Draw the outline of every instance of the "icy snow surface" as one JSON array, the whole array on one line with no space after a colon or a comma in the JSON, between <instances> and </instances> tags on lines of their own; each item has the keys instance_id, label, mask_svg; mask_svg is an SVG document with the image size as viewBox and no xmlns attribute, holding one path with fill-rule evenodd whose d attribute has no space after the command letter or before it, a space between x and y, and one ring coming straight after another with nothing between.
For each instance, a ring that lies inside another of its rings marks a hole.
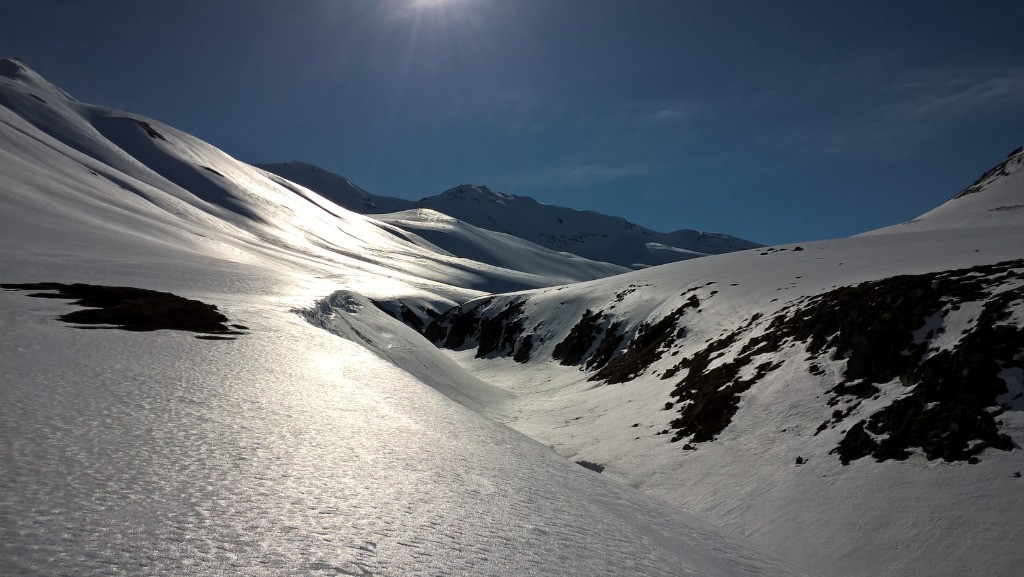
<instances>
[{"instance_id":1,"label":"icy snow surface","mask_svg":"<svg viewBox=\"0 0 1024 577\"><path fill-rule=\"evenodd\" d=\"M110 574L395 575L433 574L682 575L790 574L782 563L769 560L705 524L562 459L541 446L454 403L356 344L315 328L281 306L275 290L281 280L255 271L197 263L145 263L95 262L34 257L30 262L4 253L4 276L18 282L30 278L65 278L93 282L130 282L216 300L232 319L244 321L252 332L234 341L200 341L180 332L77 331L52 319L69 305L61 301L36 300L15 292L0 293L3 397L3 505L0 509L0 566L4 575ZM202 278L202 287L182 279ZM227 294L225 286L244 290Z\"/></svg>"},{"instance_id":2,"label":"icy snow surface","mask_svg":"<svg viewBox=\"0 0 1024 577\"><path fill-rule=\"evenodd\" d=\"M465 407L501 415L510 395L465 374L449 381L462 405L433 389L454 364L398 322L372 306L369 297L443 308L487 292L549 286L555 279L457 258L432 250L374 220L353 214L293 183L277 179L167 125L129 113L77 103L16 61L0 61L0 283L74 282L155 289L214 304L234 322L250 328L235 341L202 341L188 333L77 329L55 319L76 306L6 290L0 296L0 575L807 575L690 514L566 461L548 448ZM305 319L352 338L342 340Z\"/></svg>"}]
</instances>

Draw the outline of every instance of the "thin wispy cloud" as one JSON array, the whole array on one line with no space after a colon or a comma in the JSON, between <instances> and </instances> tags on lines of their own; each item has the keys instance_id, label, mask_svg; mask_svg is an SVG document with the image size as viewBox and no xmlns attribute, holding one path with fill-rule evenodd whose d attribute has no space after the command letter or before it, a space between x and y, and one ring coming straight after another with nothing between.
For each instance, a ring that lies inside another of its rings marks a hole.
<instances>
[{"instance_id":1,"label":"thin wispy cloud","mask_svg":"<svg viewBox=\"0 0 1024 577\"><path fill-rule=\"evenodd\" d=\"M508 179L510 185L527 187L540 186L583 186L607 182L645 175L649 172L649 168L642 166L623 166L588 164L567 164L548 168L535 172L522 174L513 176Z\"/></svg>"},{"instance_id":2,"label":"thin wispy cloud","mask_svg":"<svg viewBox=\"0 0 1024 577\"><path fill-rule=\"evenodd\" d=\"M740 148L775 155L785 150L820 159L839 156L876 157L902 157L927 144L940 135L949 133L955 125L968 125L1001 115L1013 118L1024 105L1024 66L1011 65L981 67L956 64L946 64L915 68L904 62L871 58L814 71L789 84L738 84L722 94L694 100L701 112L694 120L705 133L714 126L722 140L729 138L729 127L742 127L742 137L730 143Z\"/></svg>"},{"instance_id":3,"label":"thin wispy cloud","mask_svg":"<svg viewBox=\"0 0 1024 577\"><path fill-rule=\"evenodd\" d=\"M700 106L691 101L679 101L662 105L655 110L641 117L641 121L661 123L675 123L690 120L697 116Z\"/></svg>"},{"instance_id":4,"label":"thin wispy cloud","mask_svg":"<svg viewBox=\"0 0 1024 577\"><path fill-rule=\"evenodd\" d=\"M880 111L895 116L903 116L920 119L925 118L937 119L983 110L1024 104L1024 67L1010 67L981 69L957 67L947 69L933 70L920 73L893 87L891 93L894 101L888 106Z\"/></svg>"}]
</instances>

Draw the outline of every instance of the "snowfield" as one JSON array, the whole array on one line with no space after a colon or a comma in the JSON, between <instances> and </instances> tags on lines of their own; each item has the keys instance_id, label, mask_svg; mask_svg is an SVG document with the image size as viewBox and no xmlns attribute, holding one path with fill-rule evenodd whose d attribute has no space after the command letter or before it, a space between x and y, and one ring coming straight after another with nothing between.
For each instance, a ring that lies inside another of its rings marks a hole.
<instances>
[{"instance_id":1,"label":"snowfield","mask_svg":"<svg viewBox=\"0 0 1024 577\"><path fill-rule=\"evenodd\" d=\"M0 292L3 398L3 506L0 510L0 564L5 575L160 574L338 575L529 574L768 575L799 574L706 523L562 459L542 445L458 405L352 341L340 339L309 324L282 304L283 276L195 259L144 263L82 261L57 255L20 260L4 254L4 275L17 281L44 278L139 284L218 302L233 321L243 321L251 331L233 341L204 341L174 330L143 333L108 330L76 330L53 319L70 307L66 302L31 298L20 292Z\"/></svg>"},{"instance_id":2,"label":"snowfield","mask_svg":"<svg viewBox=\"0 0 1024 577\"><path fill-rule=\"evenodd\" d=\"M388 360L410 362L416 349L393 350L414 335L425 352L435 350L418 335L368 303L412 302L421 315L492 291L547 286L560 279L478 263L432 250L385 224L344 210L296 184L279 181L174 128L133 114L76 102L17 61L0 61L0 280L5 284L53 282L146 288L215 304L230 322L247 328L232 340L208 340L183 331L84 330L57 318L82 307L19 290L1 291L0 484L0 573L7 575L159 574L336 575L622 575L810 575L685 512L571 463L542 445L455 402ZM380 348L342 339L309 323L323 309L322 323L338 315L317 302L341 288L359 296L326 302L351 319L345 327L370 333ZM499 409L509 395L468 376L455 380L466 402ZM453 363L438 351L421 369L435 380Z\"/></svg>"},{"instance_id":3,"label":"snowfield","mask_svg":"<svg viewBox=\"0 0 1024 577\"><path fill-rule=\"evenodd\" d=\"M0 284L73 283L157 290L214 305L241 334L117 330L117 309L105 311L106 329L58 320L83 306L21 290L0 290L0 487L0 573L7 575L155 574L338 575L756 575L902 576L1017 575L1023 563L1024 362L1024 154L1019 150L958 196L915 221L850 238L731 252L629 271L639 253L704 254L747 247L711 234L704 249L654 237L613 257L595 240L568 245L540 216L528 222L538 230L495 230L438 206L389 206L379 218L361 214L380 200L338 176L316 173L316 183L248 165L187 134L132 113L79 103L14 59L0 65ZM455 206L502 201L516 219L532 200L461 186L435 198ZM318 186L338 191L331 201L313 191Z\"/></svg>"}]
</instances>

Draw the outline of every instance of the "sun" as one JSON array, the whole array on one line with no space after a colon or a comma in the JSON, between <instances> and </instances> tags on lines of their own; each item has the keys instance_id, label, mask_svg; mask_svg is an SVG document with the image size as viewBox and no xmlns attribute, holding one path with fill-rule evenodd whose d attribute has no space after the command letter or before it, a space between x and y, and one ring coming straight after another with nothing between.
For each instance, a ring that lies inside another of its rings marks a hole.
<instances>
[{"instance_id":1,"label":"sun","mask_svg":"<svg viewBox=\"0 0 1024 577\"><path fill-rule=\"evenodd\" d=\"M438 7L451 4L455 0L410 0L411 6L415 8L431 8Z\"/></svg>"},{"instance_id":2,"label":"sun","mask_svg":"<svg viewBox=\"0 0 1024 577\"><path fill-rule=\"evenodd\" d=\"M410 7L416 9L446 9L455 7L457 5L466 3L466 0L408 0Z\"/></svg>"}]
</instances>

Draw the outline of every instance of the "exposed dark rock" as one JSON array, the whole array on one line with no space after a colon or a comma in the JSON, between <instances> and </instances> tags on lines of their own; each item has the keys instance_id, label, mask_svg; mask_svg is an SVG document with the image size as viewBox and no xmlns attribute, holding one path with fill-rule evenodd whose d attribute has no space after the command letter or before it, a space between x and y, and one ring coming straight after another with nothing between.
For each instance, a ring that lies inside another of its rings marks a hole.
<instances>
[{"instance_id":1,"label":"exposed dark rock","mask_svg":"<svg viewBox=\"0 0 1024 577\"><path fill-rule=\"evenodd\" d=\"M1024 261L1010 262L928 274L899 276L837 289L801 301L776 313L761 333L749 339L754 319L741 329L728 333L667 371L666 376L684 369L688 372L672 393L681 415L670 423L678 440L690 436L693 443L711 441L730 422L742 393L778 366L764 361L754 367L754 376L742 380L738 374L762 355L772 355L801 342L813 359L846 360L844 368L827 404L834 407L831 418L818 427L818 433L850 416L865 398L880 398L882 385L896 382L905 390L886 406L851 426L834 450L844 464L869 455L878 460L905 459L917 448L929 459L974 462L985 448L1014 449L1011 438L1000 432L995 417L1009 407L999 406L994 399L1008 391L1000 373L1004 368L1019 365L1024 354L1024 328L1011 321L1012 310L1024 304L1024 289L1021 277ZM982 312L950 350L929 349L929 340L941 334L941 330L919 335L928 320L941 317L969 302L981 303ZM732 359L707 368L744 338L748 338ZM811 371L818 374L820 366L812 362Z\"/></svg>"},{"instance_id":2,"label":"exposed dark rock","mask_svg":"<svg viewBox=\"0 0 1024 577\"><path fill-rule=\"evenodd\" d=\"M493 355L519 357L521 363L528 359L533 344L531 335L528 343L524 342L524 312L525 300L508 302L503 309L496 313L487 310L494 300L489 298L479 302L470 308L456 307L441 315L429 324L423 332L426 337L434 343L450 349L461 349L471 340L477 344L477 358Z\"/></svg>"},{"instance_id":3,"label":"exposed dark rock","mask_svg":"<svg viewBox=\"0 0 1024 577\"><path fill-rule=\"evenodd\" d=\"M598 371L590 380L603 380L610 384L626 382L647 370L653 363L659 360L668 347L678 339L685 337L686 328L677 326L680 319L688 309L699 307L700 302L696 295L691 295L684 303L667 316L652 324L644 324L639 327L636 335L623 352Z\"/></svg>"},{"instance_id":4,"label":"exposed dark rock","mask_svg":"<svg viewBox=\"0 0 1024 577\"><path fill-rule=\"evenodd\" d=\"M405 324L419 333L423 334L425 330L425 325L421 316L414 311L406 304L399 301L383 302L370 299L371 302L380 310L401 321ZM428 307L420 306L419 309L427 316L432 318L437 316L437 312Z\"/></svg>"},{"instance_id":5,"label":"exposed dark rock","mask_svg":"<svg viewBox=\"0 0 1024 577\"><path fill-rule=\"evenodd\" d=\"M878 395L878 385L897 380L909 391L847 432L851 441L836 448L843 462L870 455L879 460L908 458L911 448L920 448L928 459L967 460L989 447L1010 451L1014 445L1008 436L999 432L994 418L1001 411L994 399L1007 391L1005 382L998 376L1000 371L1024 351L1024 327L1003 323L1010 317L1010 307L1024 301L1020 283L995 295L989 290L1016 278L1022 261L938 273L898 277L834 290L810 301L803 319L793 323L795 339L810 337L808 349L818 355L830 349L834 358L847 358L844 380L832 390L838 398L866 398ZM927 343L914 343L913 334L933 315L959 309L963 302L984 302L982 315L963 335L955 348L927 355ZM852 312L844 319L834 313L845 308ZM865 439L865 430L875 436Z\"/></svg>"},{"instance_id":6,"label":"exposed dark rock","mask_svg":"<svg viewBox=\"0 0 1024 577\"><path fill-rule=\"evenodd\" d=\"M513 357L514 362L525 363L530 359L530 355L532 351L533 341L533 335L529 334L522 339Z\"/></svg>"},{"instance_id":7,"label":"exposed dark rock","mask_svg":"<svg viewBox=\"0 0 1024 577\"><path fill-rule=\"evenodd\" d=\"M156 130L147 122L135 119L135 122L141 126L147 133L151 138L162 140L166 141L166 139L161 133Z\"/></svg>"},{"instance_id":8,"label":"exposed dark rock","mask_svg":"<svg viewBox=\"0 0 1024 577\"><path fill-rule=\"evenodd\" d=\"M565 338L554 347L552 357L563 365L575 365L580 363L593 346L603 328L600 322L602 311L594 312L588 308L580 319Z\"/></svg>"},{"instance_id":9,"label":"exposed dark rock","mask_svg":"<svg viewBox=\"0 0 1024 577\"><path fill-rule=\"evenodd\" d=\"M245 328L240 325L227 325L228 318L219 312L216 306L185 298L169 293L130 287L115 287L87 284L31 283L27 284L0 284L1 289L23 291L49 291L27 295L31 297L74 300L71 304L87 307L58 317L61 321L78 325L86 325L77 328L113 328L131 331L177 330L201 333L207 333L196 337L209 340L224 340L234 338L226 335L246 334L232 328Z\"/></svg>"},{"instance_id":10,"label":"exposed dark rock","mask_svg":"<svg viewBox=\"0 0 1024 577\"><path fill-rule=\"evenodd\" d=\"M575 462L585 468L589 469L598 473L600 473L605 469L604 465L599 464L584 460L580 460Z\"/></svg>"},{"instance_id":11,"label":"exposed dark rock","mask_svg":"<svg viewBox=\"0 0 1024 577\"><path fill-rule=\"evenodd\" d=\"M603 367L608 363L612 356L618 349L624 339L625 335L620 331L624 321L619 320L613 323L604 329L604 333L595 351L585 363L586 369L594 369Z\"/></svg>"},{"instance_id":12,"label":"exposed dark rock","mask_svg":"<svg viewBox=\"0 0 1024 577\"><path fill-rule=\"evenodd\" d=\"M870 454L877 449L878 445L876 441L865 431L864 427L865 421L860 421L850 428L838 445L831 453L837 453L843 465L847 465L850 461L864 456Z\"/></svg>"},{"instance_id":13,"label":"exposed dark rock","mask_svg":"<svg viewBox=\"0 0 1024 577\"><path fill-rule=\"evenodd\" d=\"M200 165L200 168L223 178L224 176L223 174L216 170L210 167L202 165Z\"/></svg>"},{"instance_id":14,"label":"exposed dark rock","mask_svg":"<svg viewBox=\"0 0 1024 577\"><path fill-rule=\"evenodd\" d=\"M468 310L462 306L454 307L430 323L424 331L424 337L436 344L441 344L444 348L455 349L461 349L468 337L472 336L479 324L476 311L481 310L489 305L493 299L489 298L481 301Z\"/></svg>"},{"instance_id":15,"label":"exposed dark rock","mask_svg":"<svg viewBox=\"0 0 1024 577\"><path fill-rule=\"evenodd\" d=\"M401 316L400 320L418 332L422 334L425 327L422 319L406 305L404 303L400 305Z\"/></svg>"},{"instance_id":16,"label":"exposed dark rock","mask_svg":"<svg viewBox=\"0 0 1024 577\"><path fill-rule=\"evenodd\" d=\"M524 330L523 310L524 301L510 303L500 312L494 316L481 319L479 325L477 359L496 353L504 353L504 357L511 355L517 339L521 336Z\"/></svg>"}]
</instances>

